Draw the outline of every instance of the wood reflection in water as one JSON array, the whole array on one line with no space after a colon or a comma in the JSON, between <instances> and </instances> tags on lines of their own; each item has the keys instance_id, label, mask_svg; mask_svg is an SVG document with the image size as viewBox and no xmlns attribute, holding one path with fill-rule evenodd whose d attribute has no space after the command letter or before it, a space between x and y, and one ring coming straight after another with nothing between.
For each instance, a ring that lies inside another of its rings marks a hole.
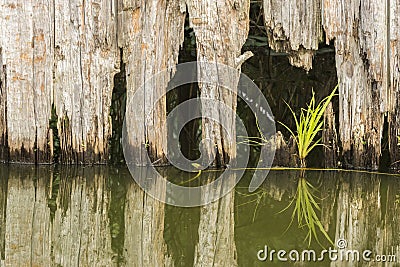
<instances>
[{"instance_id":1,"label":"wood reflection in water","mask_svg":"<svg viewBox=\"0 0 400 267\"><path fill-rule=\"evenodd\" d=\"M4 248L4 262L5 266L50 266L51 238L50 211L47 205L48 190L47 186L51 177L46 170L40 169L36 169L28 166L23 168L10 168L9 172L10 176L7 180L7 191L5 215L5 226L1 228L5 229ZM38 178L43 176L47 178Z\"/></svg>"},{"instance_id":2,"label":"wood reflection in water","mask_svg":"<svg viewBox=\"0 0 400 267\"><path fill-rule=\"evenodd\" d=\"M127 266L173 266L172 258L167 255L167 250L163 235L164 231L164 224L165 204L153 198L147 194L136 184L133 181L128 184L126 199L125 212L125 254L124 256ZM154 186L156 190L165 194L165 183L161 180L154 179ZM147 168L138 168L134 175L146 175Z\"/></svg>"},{"instance_id":3,"label":"wood reflection in water","mask_svg":"<svg viewBox=\"0 0 400 267\"><path fill-rule=\"evenodd\" d=\"M60 186L58 196L56 202L58 207L55 212L52 231L53 239L53 252L54 262L63 266L112 266L112 256L110 226L108 215L110 199L110 192L106 187L107 170L102 168L87 168L83 169L68 169L61 172Z\"/></svg>"},{"instance_id":4,"label":"wood reflection in water","mask_svg":"<svg viewBox=\"0 0 400 267\"><path fill-rule=\"evenodd\" d=\"M0 262L4 261L5 255L5 246L4 248L5 242L5 222L6 224L5 218L6 206L7 192L8 174L8 170L3 168L0 168Z\"/></svg>"},{"instance_id":5,"label":"wood reflection in water","mask_svg":"<svg viewBox=\"0 0 400 267\"><path fill-rule=\"evenodd\" d=\"M400 258L399 248L400 240L400 221L399 204L396 200L396 193L398 193L399 181L391 181L391 186L386 187L381 184L385 181L376 175L353 175L347 176L342 180L337 201L336 234L336 240L343 239L347 242L345 250L358 250L361 258L364 250L372 250L372 258L376 255L396 255L397 263L370 262L369 264L365 262L357 263L346 261L333 262L330 266L398 266L398 261Z\"/></svg>"},{"instance_id":6,"label":"wood reflection in water","mask_svg":"<svg viewBox=\"0 0 400 267\"><path fill-rule=\"evenodd\" d=\"M164 204L145 194L134 182L128 173L124 173L123 177L112 177L118 179L118 185L126 187L123 191L122 201L125 209L120 209L123 214L118 214L113 216L121 216L124 225L120 226L123 231L123 253L113 250L113 231L110 218L111 200L112 193L110 184L110 168L102 167L70 168L62 168L56 172L52 169L29 167L13 167L8 169L0 168L2 176L0 194L0 222L1 266L137 266L173 266L172 258L168 256L166 246L163 238L164 228ZM154 183L158 190L165 193L165 185L161 180Z\"/></svg>"},{"instance_id":7,"label":"wood reflection in water","mask_svg":"<svg viewBox=\"0 0 400 267\"><path fill-rule=\"evenodd\" d=\"M171 266L176 265L185 266L254 266L258 263L254 253L265 244L278 248L304 247L304 233L295 229L289 235L281 236L291 218L291 212L279 213L295 195L297 172L271 172L259 192L265 192L263 201L258 205L254 202L244 205L239 202L249 202L249 197L245 197L243 193L236 196L238 207L234 211L235 191L230 192L222 198L199 209L180 209L189 218L176 217L175 207L168 207L175 220L171 220L167 236L171 239L167 246L165 240L165 205L144 193L135 183L127 172L115 176L114 172L105 167L65 168L56 169L28 166L9 166L0 168L0 266ZM358 250L371 249L374 254L395 254L400 260L400 179L368 174L333 172L307 172L307 177L321 193L321 221L326 231L335 234L335 239L347 239L347 249ZM367 266L365 262L356 263L337 261L324 266ZM165 183L155 180L152 185L165 194ZM399 262L382 264L376 262L370 266L397 266ZM213 179L213 172L202 174L202 179ZM204 199L217 192L203 192ZM192 247L191 249L174 249L173 246ZM147 175L144 167L137 175ZM116 238L120 247L115 250ZM119 226L119 233L112 235ZM217 191L226 185L220 184ZM181 224L189 229L182 229ZM113 202L113 197L119 200Z\"/></svg>"},{"instance_id":8,"label":"wood reflection in water","mask_svg":"<svg viewBox=\"0 0 400 267\"><path fill-rule=\"evenodd\" d=\"M317 184L319 185L319 191L321 195L320 197L321 207L321 222L326 232L328 232L331 228L335 229L335 222L333 218L335 212L336 204L336 200L337 193L339 189L339 179L336 179L337 173L333 172L320 172L318 175L318 180Z\"/></svg>"},{"instance_id":9,"label":"wood reflection in water","mask_svg":"<svg viewBox=\"0 0 400 267\"><path fill-rule=\"evenodd\" d=\"M385 185L387 188L387 193L381 198L386 200L382 206L383 212L383 219L382 223L383 225L382 236L380 236L383 244L381 250L383 254L388 255L396 255L397 263L400 262L400 179L396 179L392 181L390 186Z\"/></svg>"},{"instance_id":10,"label":"wood reflection in water","mask_svg":"<svg viewBox=\"0 0 400 267\"><path fill-rule=\"evenodd\" d=\"M53 168L11 166L8 171L7 186L2 185L2 192L7 191L6 202L0 203L2 207L6 206L5 221L5 229L3 266L112 266L112 257L111 242L108 215L110 192L105 189L106 172L102 169L96 168L77 169L73 168L66 171L62 170L57 174L60 185L56 197L56 208L53 214L50 205L50 200L52 196L52 183L55 182Z\"/></svg>"},{"instance_id":11,"label":"wood reflection in water","mask_svg":"<svg viewBox=\"0 0 400 267\"><path fill-rule=\"evenodd\" d=\"M223 197L205 206L201 207L200 214L200 220L198 232L199 236L199 240L195 250L194 266L237 266L237 256L234 233L234 197L235 191L233 190ZM227 187L231 183L235 182L235 173L232 173L228 179L219 183L216 191L212 191L202 192L204 193L202 197L208 199L210 194L219 194L223 186ZM205 178L213 179L213 173L206 173L202 178L207 179Z\"/></svg>"}]
</instances>

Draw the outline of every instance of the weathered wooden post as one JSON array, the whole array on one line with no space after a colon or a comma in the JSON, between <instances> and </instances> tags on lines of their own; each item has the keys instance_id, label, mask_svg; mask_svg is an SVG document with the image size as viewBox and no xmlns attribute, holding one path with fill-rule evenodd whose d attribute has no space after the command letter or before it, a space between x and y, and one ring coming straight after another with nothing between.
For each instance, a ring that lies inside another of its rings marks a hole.
<instances>
[{"instance_id":1,"label":"weathered wooden post","mask_svg":"<svg viewBox=\"0 0 400 267\"><path fill-rule=\"evenodd\" d=\"M118 19L117 8L113 1L94 1L75 0L71 1L58 1L54 3L54 103L58 117L58 129L62 154L60 159L65 163L105 163L108 159L108 140L111 135L111 123L109 117L109 111L113 86L113 78L119 69L120 52L117 42L117 23Z\"/></svg>"},{"instance_id":2,"label":"weathered wooden post","mask_svg":"<svg viewBox=\"0 0 400 267\"><path fill-rule=\"evenodd\" d=\"M53 16L53 11L46 1L27 2L22 0L12 1L2 1L0 16L1 34L0 48L1 68L1 90L0 111L2 139L2 160L7 160L21 162L48 162L51 157L48 142L48 127L51 110L51 99L53 72L53 27L54 23Z\"/></svg>"},{"instance_id":3,"label":"weathered wooden post","mask_svg":"<svg viewBox=\"0 0 400 267\"><path fill-rule=\"evenodd\" d=\"M0 43L0 161L51 163L53 158L53 135L59 135L62 163L107 163L111 130L109 114L114 76L119 70L122 60L126 65L128 103L148 79L163 70L168 70L156 79L150 88L143 90L139 105L127 107L129 142L133 152L136 165L148 164L146 152L152 163L166 164L166 105L165 90L178 61L179 47L183 41L185 12L189 11L190 23L196 35L198 61L212 62L240 69L237 59L248 34L249 22L249 0L197 1L135 0L113 1L78 0L60 1L49 4L43 0L28 2L20 0L3 0L0 13L1 36ZM345 160L350 166L378 169L381 154L383 131L387 129L391 162L400 162L400 150L396 140L400 133L400 56L399 1L387 0L384 5L372 1L344 0L283 1L263 0L264 14L270 46L275 50L288 52L291 64L309 70L312 66L312 57L325 33L326 42L334 41L338 76L340 80L339 103L339 144ZM202 125L203 139L212 140L206 151L210 155L218 151L213 165L224 165L235 158L235 135L235 119L222 113L218 108L204 101L202 105L203 117ZM202 97L220 101L236 110L236 93L204 82L200 87ZM228 79L234 90L239 77L223 77L199 63L199 75ZM53 132L49 125L53 105L58 117L57 132ZM208 114L217 114L222 121L228 121L231 125L224 130L218 122L208 119Z\"/></svg>"},{"instance_id":4,"label":"weathered wooden post","mask_svg":"<svg viewBox=\"0 0 400 267\"><path fill-rule=\"evenodd\" d=\"M184 39L184 33L185 5L179 1L151 0L153 1L140 0L138 1L119 1L120 14L118 27L120 31L118 43L124 52L123 60L126 64L127 88L126 130L131 153L131 157L135 162L128 162L139 165L147 165L147 152L152 162L158 164L166 164L165 155L167 151L162 150L167 147L166 114L166 89L175 67L178 62L179 48ZM138 90L143 87L145 82L150 80L161 71L166 71L152 80L151 86ZM141 94L135 97L142 101L131 101L136 93Z\"/></svg>"},{"instance_id":5,"label":"weathered wooden post","mask_svg":"<svg viewBox=\"0 0 400 267\"><path fill-rule=\"evenodd\" d=\"M390 56L388 58L390 59L389 63L386 67L386 73L389 80L390 87L389 96L390 103L389 107L390 113L388 114L389 142L389 149L391 157L392 167L400 170L400 147L398 137L400 137L400 14L400 5L399 1L387 0L389 3L389 10L387 10L386 21L389 25L387 33L389 37L387 40L386 47L390 49L387 50Z\"/></svg>"},{"instance_id":6,"label":"weathered wooden post","mask_svg":"<svg viewBox=\"0 0 400 267\"><path fill-rule=\"evenodd\" d=\"M6 91L6 73L5 68L3 64L2 53L2 48L0 45L0 161L4 161L8 159L8 150L7 145L8 147L7 128L7 120Z\"/></svg>"},{"instance_id":7,"label":"weathered wooden post","mask_svg":"<svg viewBox=\"0 0 400 267\"><path fill-rule=\"evenodd\" d=\"M0 122L2 143L1 154L2 160L8 160L17 162L42 163L52 162L52 133L49 129L49 121L53 103L58 117L58 132L60 136L62 156L61 161L68 163L101 163L108 159L107 146L110 135L109 110L113 85L113 75L117 72L119 65L119 50L116 39L117 17L116 7L112 1L60 1L50 4L41 0L32 2L20 1L3 1L0 18L1 30L1 100Z\"/></svg>"},{"instance_id":8,"label":"weathered wooden post","mask_svg":"<svg viewBox=\"0 0 400 267\"><path fill-rule=\"evenodd\" d=\"M249 1L245 0L232 1L226 0L221 1L207 0L198 1L188 0L187 3L190 19L190 25L194 30L196 38L197 50L197 61L204 62L229 65L227 66L240 69L240 64L237 66L237 59L240 55L241 49L247 38L249 26ZM235 124L235 118L218 110L216 106L207 101L202 101L202 137L211 141L206 148L206 152L210 158L216 150L216 157L213 163L214 166L223 166L236 157ZM216 84L199 83L201 97L221 101L229 107L235 112L236 108L237 94L235 93L239 76L235 77L224 77L224 74L220 75L216 69L210 68L210 64L198 64L198 70L199 79L206 77L211 81L226 79L228 80L222 84L231 84L231 90L224 89ZM219 120L217 121L211 120L212 114L218 114ZM227 125L226 130L220 125L221 121L226 121Z\"/></svg>"},{"instance_id":9,"label":"weathered wooden post","mask_svg":"<svg viewBox=\"0 0 400 267\"><path fill-rule=\"evenodd\" d=\"M352 1L324 0L323 5L323 18L327 41L335 39L336 63L338 78L340 82L339 93L339 132L345 160L350 164L356 167L369 167L376 170L379 165L379 159L381 152L381 142L384 120L384 114L389 111L388 86L388 81L385 67L388 62L387 54L385 50L387 37L386 13L384 5L371 1Z\"/></svg>"}]
</instances>

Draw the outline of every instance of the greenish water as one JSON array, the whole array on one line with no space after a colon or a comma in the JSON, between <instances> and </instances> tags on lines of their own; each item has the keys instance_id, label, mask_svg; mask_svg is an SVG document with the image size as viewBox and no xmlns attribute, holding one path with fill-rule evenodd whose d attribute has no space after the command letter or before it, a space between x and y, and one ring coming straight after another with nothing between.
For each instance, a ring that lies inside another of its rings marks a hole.
<instances>
[{"instance_id":1,"label":"greenish water","mask_svg":"<svg viewBox=\"0 0 400 267\"><path fill-rule=\"evenodd\" d=\"M252 266L399 266L400 252L400 179L396 176L351 172L323 171L306 171L300 179L301 173L295 170L287 171L271 170L261 188L252 194L247 189L251 176L250 171L241 179L235 190L215 202L200 208L182 208L166 205L146 195L136 184L126 168L100 166L90 167L42 167L11 165L0 165L0 246L1 266ZM299 227L296 216L291 224L295 203L290 201L298 198L299 182L303 179L316 188L312 193L321 210L314 209L319 221L335 244L331 244L318 228L309 245L305 240L308 226ZM317 260L293 262L283 262L278 259L277 252L263 261L258 260L257 253L262 258L266 254L258 252L266 247L270 256L271 250L285 250L286 254L281 259L297 256L293 250L298 251L300 260L304 250L315 250ZM337 256L350 250L359 251L360 261L354 261L351 256L343 256L343 260L330 261L327 252L323 261L319 261L322 250L331 248L338 250ZM183 173L169 168L159 170L166 177L176 182L190 180L196 173ZM218 172L205 172L193 183L217 176ZM371 249L370 262L363 260L362 253ZM346 248L339 250L336 244L340 240L346 240ZM397 261L382 263L376 261L380 255L386 256L386 261Z\"/></svg>"}]
</instances>

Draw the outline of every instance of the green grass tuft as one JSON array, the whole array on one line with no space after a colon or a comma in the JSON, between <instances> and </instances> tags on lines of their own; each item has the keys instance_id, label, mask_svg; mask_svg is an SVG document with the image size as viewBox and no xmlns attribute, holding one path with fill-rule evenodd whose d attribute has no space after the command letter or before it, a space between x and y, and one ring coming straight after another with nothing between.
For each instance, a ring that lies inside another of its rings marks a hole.
<instances>
[{"instance_id":1,"label":"green grass tuft","mask_svg":"<svg viewBox=\"0 0 400 267\"><path fill-rule=\"evenodd\" d=\"M289 108L292 114L295 121L296 127L296 134L287 126L281 122L278 122L282 125L288 130L293 137L295 139L298 151L298 156L300 160L301 167L306 167L306 163L305 160L308 155L316 146L321 145L321 139L315 140L318 134L323 128L324 123L323 120L323 115L328 105L331 101L336 92L338 85L334 89L331 94L324 98L320 103L316 104L314 90L312 93L312 97L310 102L307 106L307 109L302 108L299 119L293 110L288 103L285 102Z\"/></svg>"}]
</instances>

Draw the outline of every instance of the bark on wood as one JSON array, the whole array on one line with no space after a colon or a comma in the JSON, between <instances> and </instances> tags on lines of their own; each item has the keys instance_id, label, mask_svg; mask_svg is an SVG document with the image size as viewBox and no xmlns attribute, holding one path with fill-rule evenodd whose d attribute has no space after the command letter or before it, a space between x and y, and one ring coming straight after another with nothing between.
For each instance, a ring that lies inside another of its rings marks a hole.
<instances>
[{"instance_id":1,"label":"bark on wood","mask_svg":"<svg viewBox=\"0 0 400 267\"><path fill-rule=\"evenodd\" d=\"M310 2L306 1L290 0L278 1L280 0L264 0L263 3L265 25L267 29L269 47L278 52L289 52L289 60L292 65L303 68L308 71L312 68L312 63L314 51L318 49L318 45L322 38L323 34L321 16L321 0L314 0Z\"/></svg>"},{"instance_id":2,"label":"bark on wood","mask_svg":"<svg viewBox=\"0 0 400 267\"><path fill-rule=\"evenodd\" d=\"M249 24L249 0L202 1L132 0L116 1L72 0L49 3L43 0L32 2L3 0L0 14L1 33L0 48L0 160L22 162L51 162L53 150L52 131L48 129L52 104L56 107L63 162L102 163L108 160L108 142L111 132L109 112L114 75L120 67L120 47L123 51L123 60L127 65L128 103L146 79L164 69L168 70L166 74L157 78L139 97L138 105L127 107L127 128L137 164L147 164L145 153L149 152L152 163L165 163L166 133L165 118L166 110L165 89L174 69L182 42L186 4L190 14L190 24L195 30L199 61L219 62L236 68L242 46L247 36ZM340 81L339 100L339 135L345 159L349 166L378 168L385 118L388 122L390 156L394 167L400 167L400 149L396 142L400 127L400 47L399 20L400 4L396 1L387 1L383 4L372 1L344 0L284 1L264 0L264 15L270 46L275 50L288 52L292 64L310 69L312 56L322 37L321 26L326 32L326 42L335 41L337 73ZM224 165L235 157L235 141L228 137L234 135L234 118L219 113L216 107L203 101L203 138L213 141L206 150L209 155L213 155L216 145L217 157L213 165ZM236 93L222 90L218 86L202 84L200 88L203 97L221 101L236 110ZM218 123L206 118L210 114L218 114L221 121L228 121L228 128L224 130ZM199 65L199 76L217 77L212 69ZM238 80L229 76L229 83L235 88ZM153 101L160 98L153 110Z\"/></svg>"},{"instance_id":3,"label":"bark on wood","mask_svg":"<svg viewBox=\"0 0 400 267\"><path fill-rule=\"evenodd\" d=\"M55 30L54 35L54 59L54 102L58 117L58 127L62 152L62 162L87 163L104 163L108 158L108 140L111 134L111 122L109 115L113 85L113 76L118 72L119 66L120 53L117 42L117 7L115 1L75 0L68 1L57 1L54 5L55 14L54 19Z\"/></svg>"},{"instance_id":4,"label":"bark on wood","mask_svg":"<svg viewBox=\"0 0 400 267\"><path fill-rule=\"evenodd\" d=\"M229 0L218 1L208 0L200 1L186 0L190 17L190 25L194 30L196 38L197 50L197 60L201 62L224 64L240 70L240 66L237 65L237 60L240 56L241 49L247 38L249 26L249 6L250 2L246 0L237 0L233 1ZM235 122L235 118L218 109L216 105L209 101L202 101L202 138L211 141L205 145L205 152L210 159L214 159L213 165L224 165L228 164L230 160L236 158ZM198 66L198 78L204 80L206 77L213 84L199 83L201 97L221 101L229 107L235 112L236 110L238 76L234 77L219 74L216 68L209 65L200 63ZM234 91L226 90L216 84L216 81L222 81L221 83L229 86ZM227 121L225 130L220 124ZM211 120L210 118L214 117L218 113L217 120Z\"/></svg>"},{"instance_id":5,"label":"bark on wood","mask_svg":"<svg viewBox=\"0 0 400 267\"><path fill-rule=\"evenodd\" d=\"M127 94L126 129L129 143L132 154L131 158L135 160L132 164L143 165L148 165L146 153L148 152L152 163L162 164L166 162L165 156L167 147L166 114L166 88L178 61L179 48L184 38L184 30L185 6L178 1L154 0L137 0L135 1L119 1L119 32L123 32L119 37L119 46L123 48L123 59L126 64L127 84ZM145 81L148 81L163 70L163 75L159 75L148 84L141 91L137 90L144 86ZM131 102L134 97L140 101Z\"/></svg>"},{"instance_id":6,"label":"bark on wood","mask_svg":"<svg viewBox=\"0 0 400 267\"><path fill-rule=\"evenodd\" d=\"M275 155L273 163L273 166L299 166L299 161L297 155L297 150L296 143L292 136L289 139L287 143L284 138L284 137L279 130L270 140L266 145L268 147L265 149L275 149Z\"/></svg>"},{"instance_id":7,"label":"bark on wood","mask_svg":"<svg viewBox=\"0 0 400 267\"><path fill-rule=\"evenodd\" d=\"M194 266L198 267L205 266L238 266L234 232L234 201L235 191L233 190L218 200L206 205L201 208L200 215L200 220L198 232L199 236L199 243L196 245L195 252ZM223 186L224 187L237 180L233 172L230 177L228 177L226 181L220 182L215 191L210 191L204 192L202 198L209 199L211 194L220 194ZM215 178L213 174L208 177L211 179Z\"/></svg>"},{"instance_id":8,"label":"bark on wood","mask_svg":"<svg viewBox=\"0 0 400 267\"><path fill-rule=\"evenodd\" d=\"M43 0L33 2L4 0L2 4L0 17L1 33L2 38L0 42L2 62L2 86L2 98L1 102L6 102L6 108L0 104L3 108L1 116L2 123L6 123L7 131L1 123L2 143L6 143L3 136L7 136L7 142L11 161L30 162L48 162L51 157L48 145L48 121L50 117L53 70L53 11L52 6Z\"/></svg>"},{"instance_id":9,"label":"bark on wood","mask_svg":"<svg viewBox=\"0 0 400 267\"><path fill-rule=\"evenodd\" d=\"M328 105L324 113L324 129L322 135L322 143L325 145L323 149L324 151L324 164L326 168L334 168L338 167L338 141L335 123L335 116L331 101Z\"/></svg>"},{"instance_id":10,"label":"bark on wood","mask_svg":"<svg viewBox=\"0 0 400 267\"><path fill-rule=\"evenodd\" d=\"M399 133L398 117L399 81L399 21L398 17L399 5L396 1L388 1L384 4L370 1L317 0L310 2L280 1L264 0L264 12L266 26L269 30L269 45L274 49L287 52L299 50L303 54L318 48L318 42L322 37L321 24L325 30L327 43L334 39L336 54L336 62L338 77L340 82L339 97L339 133L345 159L348 166L378 168L381 151L382 132L384 127L384 116L388 114L389 128L390 150L393 163L399 156L399 149L396 138ZM296 62L291 63L295 65L311 66L311 55Z\"/></svg>"},{"instance_id":11,"label":"bark on wood","mask_svg":"<svg viewBox=\"0 0 400 267\"><path fill-rule=\"evenodd\" d=\"M373 169L377 169L379 164L379 158L381 151L381 141L383 126L383 114L389 110L388 83L385 66L387 62L387 53L385 53L386 28L385 13L385 5L371 1L351 0L353 1L323 0L323 18L327 41L335 38L336 62L338 77L340 82L339 93L339 132L344 154L348 162L356 167L364 167L369 166Z\"/></svg>"},{"instance_id":12,"label":"bark on wood","mask_svg":"<svg viewBox=\"0 0 400 267\"><path fill-rule=\"evenodd\" d=\"M163 237L164 231L164 224L165 204L155 199L143 191L134 181L129 183L126 196L125 211L125 231L124 258L127 266L141 266L145 267L158 266L174 266L172 259L167 253L167 248ZM165 194L165 185L164 180L157 180L150 186L154 186L159 194ZM145 169L141 169L134 175L148 175Z\"/></svg>"},{"instance_id":13,"label":"bark on wood","mask_svg":"<svg viewBox=\"0 0 400 267\"><path fill-rule=\"evenodd\" d=\"M6 68L4 64L3 66L3 60L1 42L0 44L0 162L8 160L8 146L7 139L8 141L7 134L7 104L6 100L7 95L6 74Z\"/></svg>"},{"instance_id":14,"label":"bark on wood","mask_svg":"<svg viewBox=\"0 0 400 267\"><path fill-rule=\"evenodd\" d=\"M1 72L0 127L1 155L3 159L8 160L6 151L8 146L11 153L11 161L50 162L52 157L48 144L51 140L48 122L51 115L51 106L53 102L58 116L58 131L60 138L62 155L61 162L84 163L104 163L108 158L108 142L111 132L109 113L114 75L118 70L120 63L120 47L124 49L128 78L128 101L145 79L167 68L170 72L157 80L153 88L146 90L142 98L145 106L137 106L128 110L127 116L132 119L128 125L128 130L134 137L132 143L138 149L140 156L148 150L154 160L163 159L165 152L161 150L166 142L165 119L166 108L165 97L162 97L154 112L150 113L153 106L151 101L164 94L170 76L177 61L180 44L183 40L184 9L178 1L96 1L73 0L56 2L49 5L41 1L37 4L20 1L3 1L1 16L2 32L2 41L0 45ZM142 165L145 159L138 157L138 163Z\"/></svg>"},{"instance_id":15,"label":"bark on wood","mask_svg":"<svg viewBox=\"0 0 400 267\"><path fill-rule=\"evenodd\" d=\"M389 103L389 108L390 112L388 116L389 130L389 148L391 157L392 165L391 167L400 170L400 140L397 138L400 137L400 29L400 3L397 1L390 1L390 7L388 20L390 27L388 44L390 53L390 64L387 65L388 69L385 71L390 80Z\"/></svg>"},{"instance_id":16,"label":"bark on wood","mask_svg":"<svg viewBox=\"0 0 400 267\"><path fill-rule=\"evenodd\" d=\"M7 0L2 2L1 22L2 28L0 50L2 64L0 112L1 152L2 159L21 162L32 162L43 163L52 161L52 145L49 127L52 103L54 104L59 118L58 124L62 153L62 162L103 162L108 159L107 146L110 130L109 109L113 84L113 77L119 66L119 49L117 45L117 13L115 1L92 1L76 0L55 2L50 4L43 0L32 2ZM9 149L9 159L7 153Z\"/></svg>"}]
</instances>

